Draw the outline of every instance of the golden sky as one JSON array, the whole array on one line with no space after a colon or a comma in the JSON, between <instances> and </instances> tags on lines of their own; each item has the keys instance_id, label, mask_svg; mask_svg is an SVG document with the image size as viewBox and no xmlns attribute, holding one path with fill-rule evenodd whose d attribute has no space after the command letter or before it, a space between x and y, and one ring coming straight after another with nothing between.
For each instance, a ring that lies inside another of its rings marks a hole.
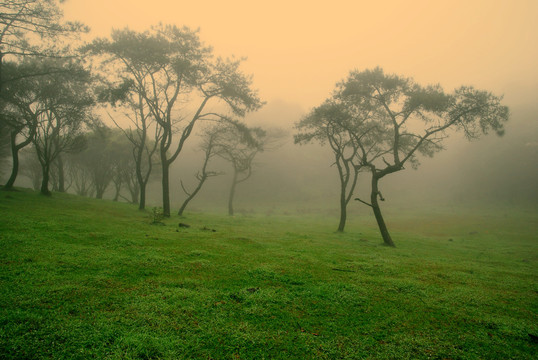
<instances>
[{"instance_id":1,"label":"golden sky","mask_svg":"<svg viewBox=\"0 0 538 360\"><path fill-rule=\"evenodd\" d=\"M255 86L264 100L281 99L299 104L306 109L317 105L330 95L336 82L344 78L351 69L364 69L380 66L387 72L413 77L422 84L439 83L448 90L464 84L487 89L499 94L505 94L508 101L518 101L526 91L527 98L538 100L538 0L354 0L311 1L297 0L192 0L70 0L63 6L66 19L80 21L92 27L92 36L108 36L112 28L129 28L142 31L159 22L200 29L200 37L208 45L213 45L216 55L247 57L242 70L253 75Z\"/></svg>"}]
</instances>

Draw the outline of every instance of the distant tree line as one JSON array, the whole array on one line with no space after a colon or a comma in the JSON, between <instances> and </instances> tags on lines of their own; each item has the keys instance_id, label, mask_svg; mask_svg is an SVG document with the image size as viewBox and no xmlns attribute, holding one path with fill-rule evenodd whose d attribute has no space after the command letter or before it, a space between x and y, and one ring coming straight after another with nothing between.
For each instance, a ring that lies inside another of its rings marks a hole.
<instances>
[{"instance_id":1,"label":"distant tree line","mask_svg":"<svg viewBox=\"0 0 538 360\"><path fill-rule=\"evenodd\" d=\"M259 109L263 104L251 86L252 80L238 69L242 60L215 58L211 49L201 42L196 31L169 25L159 25L143 32L135 32L128 29L113 31L110 39L101 38L76 49L54 47L54 42L86 30L82 24L63 23L59 2L51 0L29 0L1 3L0 8L0 60L0 90L2 155L11 154L11 172L3 190L12 189L19 174L20 153L29 164L24 171L43 195L50 195L52 190L62 192L70 190L80 195L102 197L107 189L114 186L114 199L125 198L120 191L127 188L131 202L138 203L141 210L145 208L147 183L159 170L161 179L163 215L170 216L170 166L179 156L198 123L210 123L222 129L229 129L230 124L241 133L229 131L225 141L221 132L218 155L233 164L234 174L251 171L251 159L245 162L240 156L247 149L263 150L262 129L251 129L238 121L248 113ZM96 114L108 108L115 109L112 119L119 129L109 129ZM130 122L126 127L115 116L119 113ZM31 42L37 34L44 40L39 43ZM235 186L234 182L229 204L230 211ZM205 181L209 174L203 170L202 177ZM197 191L189 194L191 200ZM237 150L242 145L243 152ZM203 168L207 167L208 157Z\"/></svg>"}]
</instances>

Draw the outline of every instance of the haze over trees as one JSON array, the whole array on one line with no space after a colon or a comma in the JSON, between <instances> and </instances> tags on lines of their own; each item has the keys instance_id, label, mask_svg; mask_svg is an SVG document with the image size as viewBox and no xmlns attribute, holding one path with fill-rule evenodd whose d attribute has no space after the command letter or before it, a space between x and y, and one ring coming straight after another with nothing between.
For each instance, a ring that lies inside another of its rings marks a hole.
<instances>
[{"instance_id":1,"label":"haze over trees","mask_svg":"<svg viewBox=\"0 0 538 360\"><path fill-rule=\"evenodd\" d=\"M42 193L71 191L81 195L130 201L145 210L148 190L161 193L162 212L168 217L176 199L171 199L171 193L182 188L186 196L178 206L181 215L189 203L197 204L202 187L227 198L228 213L233 215L237 185L251 178L253 159L268 159L267 151L274 139L266 125L252 127L247 116L262 108L263 103L253 88L252 79L240 70L242 60L217 58L210 47L201 42L198 32L187 28L161 24L141 32L128 29L114 30L109 38L98 38L76 51L64 51L50 45L49 39L59 39L86 30L80 23L63 23L57 1L23 1L4 3L0 21L4 31L0 39L0 92L2 154L11 156L11 162L4 162L3 174L11 164L11 173L4 188L13 188L19 171L19 152L30 147L36 157L25 155L25 175L34 181L40 180ZM296 170L297 166L314 167L314 159L322 159L311 147L289 147L288 153L275 155L257 190L256 179L241 186L255 196L268 192L272 198L283 197L291 204L316 194L325 207L326 191L319 184L327 185L336 179L339 211L338 232L343 232L349 217L351 200L355 198L372 209L385 243L394 246L379 204L386 198L382 195L381 180L408 167L417 167L421 156L432 156L443 148L450 133L460 131L468 138L475 138L489 131L502 134L509 112L498 96L470 87L462 87L451 93L445 92L439 85L423 86L406 77L385 74L380 68L351 72L348 78L337 85L333 95L302 118L297 125L296 143L318 142L329 146L336 178L331 179L328 171L319 171L315 177ZM185 171L177 175L177 158L183 158L192 165L188 175L197 171L195 185L185 186ZM230 165L228 188L216 181L205 184L208 178L225 172L213 164L224 162ZM202 149L200 161L194 165L184 149ZM295 186L266 187L269 177ZM279 115L271 114L263 121L278 122ZM40 175L35 172L35 159L41 163ZM356 195L368 187L368 198ZM118 129L111 130L104 123L114 122ZM159 187L150 182L157 177L162 181ZM305 158L291 163L292 154ZM370 178L367 186L361 180L367 173ZM201 142L191 135L202 132ZM46 40L39 44L33 40L42 36ZM293 198L278 193L299 194ZM82 62L81 54L91 56ZM103 121L95 118L106 113Z\"/></svg>"},{"instance_id":2,"label":"haze over trees","mask_svg":"<svg viewBox=\"0 0 538 360\"><path fill-rule=\"evenodd\" d=\"M463 132L467 138L472 139L492 131L499 135L504 134L504 123L508 120L509 114L508 108L500 103L502 99L488 92L464 86L449 94L445 93L439 85L431 86L421 86L409 78L384 73L380 67L372 70L352 71L346 80L338 84L333 96L299 123L297 127L305 131L295 136L298 142L314 139L329 142L337 160L342 185L343 209L351 197L350 192L346 195L345 191L350 172L348 162L356 169L362 167L368 168L371 175L370 202L356 199L372 208L384 242L387 246L395 246L380 210L379 200L384 200L379 187L380 180L388 175L404 170L406 165L416 168L419 163L418 154L430 156L443 149L442 143L448 136L448 130L454 129ZM346 147L352 148L346 155ZM342 163L348 171L342 171Z\"/></svg>"},{"instance_id":3,"label":"haze over trees","mask_svg":"<svg viewBox=\"0 0 538 360\"><path fill-rule=\"evenodd\" d=\"M105 57L105 64L116 66L120 71L119 88L139 94L142 100L138 107L146 106L156 124L161 130L158 142L162 174L162 204L164 216L170 216L170 189L169 172L170 166L180 154L196 123L201 120L219 121L230 114L240 117L251 111L257 110L262 104L255 91L251 89L251 79L239 71L240 60L213 59L210 48L204 46L200 41L197 33L185 27L159 25L144 33L137 33L127 29L114 31L111 39L97 39L87 48L91 53ZM224 107L223 111L206 110L206 106L211 102L216 102ZM193 111L178 111L178 105L182 105L189 98Z\"/></svg>"}]
</instances>

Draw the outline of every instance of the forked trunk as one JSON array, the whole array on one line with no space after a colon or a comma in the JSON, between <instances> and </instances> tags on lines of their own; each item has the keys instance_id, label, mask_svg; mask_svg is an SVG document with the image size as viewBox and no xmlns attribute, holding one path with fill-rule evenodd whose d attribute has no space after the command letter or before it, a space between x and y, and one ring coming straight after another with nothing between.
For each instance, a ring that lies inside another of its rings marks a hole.
<instances>
[{"instance_id":1,"label":"forked trunk","mask_svg":"<svg viewBox=\"0 0 538 360\"><path fill-rule=\"evenodd\" d=\"M379 205L378 199L380 196L378 185L379 178L372 174L371 200L371 205L380 231L385 245L395 247L395 245L389 233L381 212Z\"/></svg>"}]
</instances>

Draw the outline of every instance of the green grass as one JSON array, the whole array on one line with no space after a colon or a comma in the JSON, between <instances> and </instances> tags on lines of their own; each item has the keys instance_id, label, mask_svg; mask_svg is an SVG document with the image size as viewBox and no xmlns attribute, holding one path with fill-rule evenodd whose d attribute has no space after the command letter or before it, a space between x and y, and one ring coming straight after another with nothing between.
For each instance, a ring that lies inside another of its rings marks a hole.
<instances>
[{"instance_id":1,"label":"green grass","mask_svg":"<svg viewBox=\"0 0 538 360\"><path fill-rule=\"evenodd\" d=\"M398 248L384 247L370 216L351 219L346 234L334 233L337 218L307 216L244 216L232 217L210 214L190 214L165 220L166 226L151 225L151 216L129 205L57 194L49 198L25 191L0 194L0 358L5 359L422 359L532 359L538 352L538 345L529 334L538 335L538 214L534 211L507 212L499 210L414 214L391 214L387 219ZM178 228L178 222L191 224L190 228Z\"/></svg>"}]
</instances>

